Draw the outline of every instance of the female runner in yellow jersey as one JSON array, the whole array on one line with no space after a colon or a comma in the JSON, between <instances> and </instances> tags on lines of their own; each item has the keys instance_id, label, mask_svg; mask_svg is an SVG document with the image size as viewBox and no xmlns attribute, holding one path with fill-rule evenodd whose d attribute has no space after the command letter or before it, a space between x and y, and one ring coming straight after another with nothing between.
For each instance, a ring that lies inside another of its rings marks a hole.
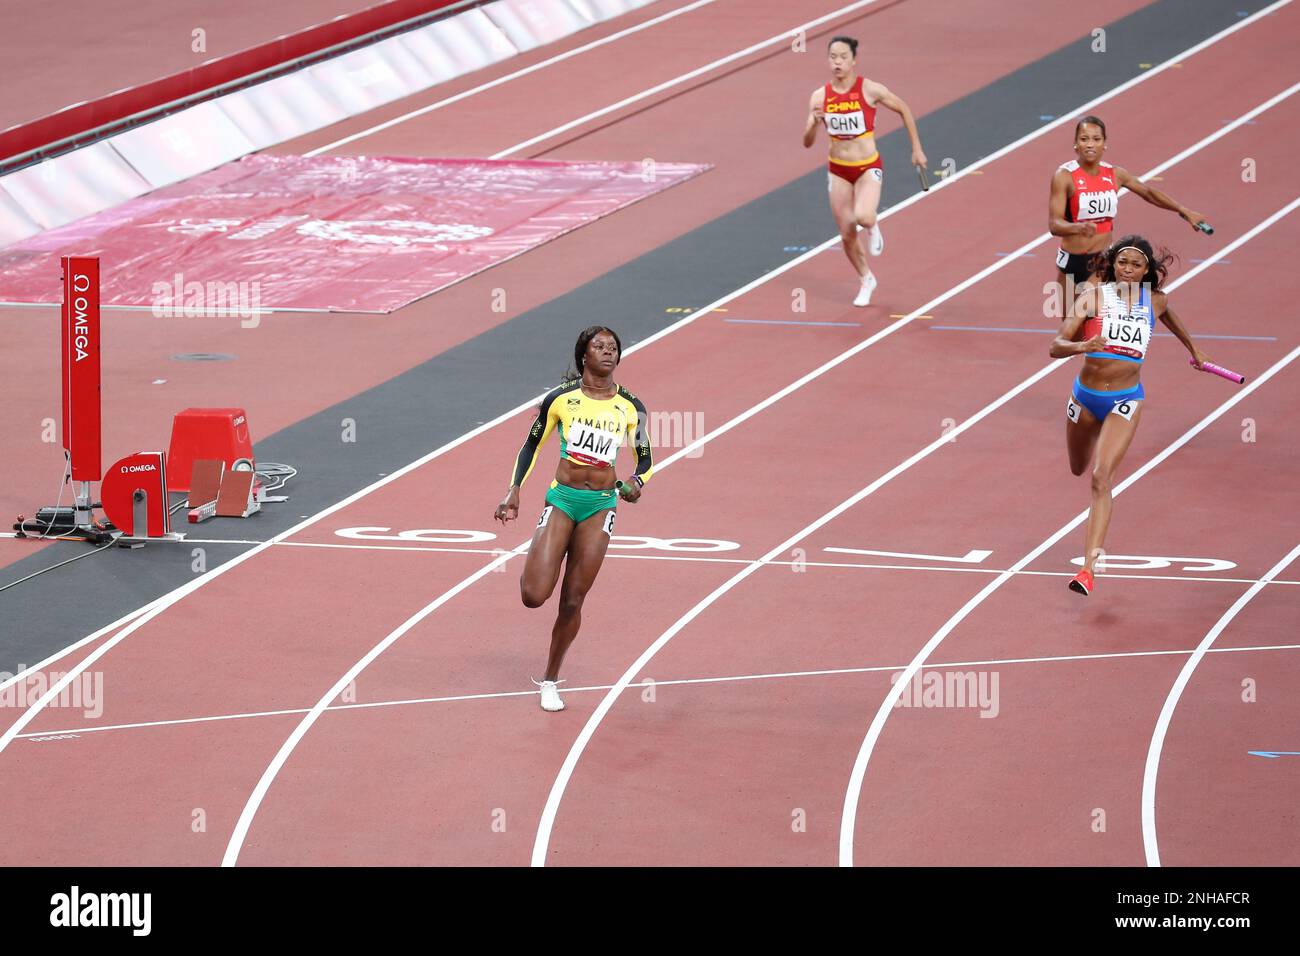
<instances>
[{"instance_id":1,"label":"female runner in yellow jersey","mask_svg":"<svg viewBox=\"0 0 1300 956\"><path fill-rule=\"evenodd\" d=\"M838 35L829 42L829 58L832 80L812 93L802 139L806 149L814 144L818 126L824 124L831 141L828 182L831 209L838 226L843 247L861 282L854 306L868 306L876 283L857 235L859 225L868 231L870 255L879 256L885 245L876 217L883 183L883 167L875 143L875 113L878 105L899 113L911 140L913 165L924 167L927 163L914 119L907 104L884 86L855 74L858 40Z\"/></svg>"},{"instance_id":2,"label":"female runner in yellow jersey","mask_svg":"<svg viewBox=\"0 0 1300 956\"><path fill-rule=\"evenodd\" d=\"M635 504L653 470L652 451L647 435L648 419L644 404L611 378L621 358L621 343L616 333L605 327L593 326L580 333L574 351L577 373L547 394L517 458L509 490L495 511L495 518L505 523L518 517L520 487L534 466L542 444L557 427L561 436L560 460L521 575L521 598L526 607L539 608L553 593L563 560L568 556L545 676L540 683L542 708L550 712L565 709L558 691L559 673L565 653L579 631L582 605L601 567L612 534L618 497ZM614 465L618 450L625 445L635 448L636 470L626 482L617 482Z\"/></svg>"}]
</instances>

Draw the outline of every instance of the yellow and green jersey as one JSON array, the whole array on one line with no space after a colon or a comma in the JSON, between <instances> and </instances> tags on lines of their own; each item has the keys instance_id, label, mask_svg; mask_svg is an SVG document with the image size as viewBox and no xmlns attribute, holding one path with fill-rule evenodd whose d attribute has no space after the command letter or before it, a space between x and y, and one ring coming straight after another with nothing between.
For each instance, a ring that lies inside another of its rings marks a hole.
<instances>
[{"instance_id":1,"label":"yellow and green jersey","mask_svg":"<svg viewBox=\"0 0 1300 956\"><path fill-rule=\"evenodd\" d=\"M620 386L614 396L608 399L595 399L583 393L581 379L564 382L545 396L540 405L538 415L517 457L511 484L520 486L532 471L541 447L554 429L559 429L561 457L580 464L598 467L613 467L620 448L626 445L634 449L636 457L635 475L643 485L653 472L652 450L648 436L648 415L640 400Z\"/></svg>"}]
</instances>

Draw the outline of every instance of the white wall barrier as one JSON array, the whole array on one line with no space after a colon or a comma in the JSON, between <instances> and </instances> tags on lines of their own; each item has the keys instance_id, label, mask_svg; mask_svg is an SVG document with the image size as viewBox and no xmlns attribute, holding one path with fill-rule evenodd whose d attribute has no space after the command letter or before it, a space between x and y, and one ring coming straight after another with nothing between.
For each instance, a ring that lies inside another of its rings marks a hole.
<instances>
[{"instance_id":1,"label":"white wall barrier","mask_svg":"<svg viewBox=\"0 0 1300 956\"><path fill-rule=\"evenodd\" d=\"M194 106L0 178L0 247L92 214L264 148L301 136L549 43L648 4L655 0L497 0L300 70Z\"/></svg>"}]
</instances>

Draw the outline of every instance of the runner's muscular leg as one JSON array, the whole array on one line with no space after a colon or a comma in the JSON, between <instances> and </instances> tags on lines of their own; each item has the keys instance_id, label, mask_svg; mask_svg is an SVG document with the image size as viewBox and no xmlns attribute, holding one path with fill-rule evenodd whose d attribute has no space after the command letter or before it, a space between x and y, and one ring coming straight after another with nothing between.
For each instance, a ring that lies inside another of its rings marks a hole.
<instances>
[{"instance_id":1,"label":"runner's muscular leg","mask_svg":"<svg viewBox=\"0 0 1300 956\"><path fill-rule=\"evenodd\" d=\"M581 610L587 594L590 590L602 565L608 547L614 514L613 509L606 509L591 516L576 527L570 541L568 555L551 643L545 679L556 681L566 652L576 637L581 623Z\"/></svg>"},{"instance_id":2,"label":"runner's muscular leg","mask_svg":"<svg viewBox=\"0 0 1300 956\"><path fill-rule=\"evenodd\" d=\"M1075 476L1083 475L1091 463L1101 429L1101 424L1089 410L1071 396L1067 407L1066 440L1070 469ZM1075 411L1076 420L1069 418L1071 406Z\"/></svg>"},{"instance_id":3,"label":"runner's muscular leg","mask_svg":"<svg viewBox=\"0 0 1300 956\"><path fill-rule=\"evenodd\" d=\"M877 215L882 189L882 178L876 178L880 170L872 168L866 171L854 185L854 214L856 222L865 229L869 229L876 225Z\"/></svg>"},{"instance_id":4,"label":"runner's muscular leg","mask_svg":"<svg viewBox=\"0 0 1300 956\"><path fill-rule=\"evenodd\" d=\"M1102 550L1112 511L1112 490L1114 477L1135 435L1140 419L1144 402L1139 400L1130 403L1135 406L1130 419L1125 419L1116 411L1111 412L1103 423L1097 449L1097 458L1092 477L1092 501L1088 521L1085 554L1085 568L1091 572Z\"/></svg>"},{"instance_id":5,"label":"runner's muscular leg","mask_svg":"<svg viewBox=\"0 0 1300 956\"><path fill-rule=\"evenodd\" d=\"M869 272L866 253L858 239L857 221L854 207L855 197L854 186L838 176L828 173L830 184L829 195L831 210L839 230L841 242L846 255L860 276L865 277Z\"/></svg>"},{"instance_id":6,"label":"runner's muscular leg","mask_svg":"<svg viewBox=\"0 0 1300 956\"><path fill-rule=\"evenodd\" d=\"M521 597L526 607L535 608L542 606L552 593L559 576L561 563L569 547L575 524L569 515L557 507L548 504L536 530L520 577Z\"/></svg>"}]
</instances>

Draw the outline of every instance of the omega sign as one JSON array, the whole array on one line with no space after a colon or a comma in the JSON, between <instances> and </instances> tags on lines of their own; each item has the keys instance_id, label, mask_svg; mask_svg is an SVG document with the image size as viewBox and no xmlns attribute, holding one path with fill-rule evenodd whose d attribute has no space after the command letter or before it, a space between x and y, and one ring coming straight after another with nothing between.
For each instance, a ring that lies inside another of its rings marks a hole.
<instances>
[{"instance_id":1,"label":"omega sign","mask_svg":"<svg viewBox=\"0 0 1300 956\"><path fill-rule=\"evenodd\" d=\"M72 303L74 315L73 342L76 352L76 361L80 362L89 356L88 350L90 346L90 330L87 314L90 305L85 294L90 289L90 278L85 272L78 272L73 276L72 285L75 294Z\"/></svg>"}]
</instances>

